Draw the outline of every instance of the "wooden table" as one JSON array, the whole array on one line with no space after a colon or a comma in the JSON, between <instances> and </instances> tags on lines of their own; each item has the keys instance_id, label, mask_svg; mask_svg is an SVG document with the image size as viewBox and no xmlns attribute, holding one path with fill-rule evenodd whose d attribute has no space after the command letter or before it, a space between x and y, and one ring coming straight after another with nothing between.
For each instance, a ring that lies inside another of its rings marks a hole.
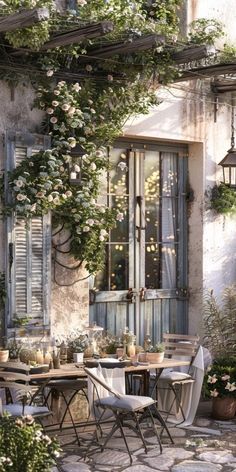
<instances>
[{"instance_id":1,"label":"wooden table","mask_svg":"<svg viewBox=\"0 0 236 472\"><path fill-rule=\"evenodd\" d=\"M150 372L155 370L156 376L156 383L164 368L172 368L191 365L189 361L180 360L172 358L166 358L160 363L140 365L133 365L125 367L124 370L128 375L136 374L141 374L143 378L143 394L149 396L150 376ZM61 365L60 369L51 369L47 372L39 374L30 374L30 380L38 381L45 380L43 383L45 387L49 381L53 379L60 378L80 378L87 377L82 366L77 368L75 364L64 364L66 365Z\"/></svg>"}]
</instances>

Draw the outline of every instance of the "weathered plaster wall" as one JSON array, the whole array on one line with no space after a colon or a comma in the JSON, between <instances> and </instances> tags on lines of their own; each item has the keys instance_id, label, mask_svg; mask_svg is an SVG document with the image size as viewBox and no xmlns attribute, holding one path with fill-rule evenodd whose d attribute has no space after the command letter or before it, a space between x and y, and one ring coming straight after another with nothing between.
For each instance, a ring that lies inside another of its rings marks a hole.
<instances>
[{"instance_id":1,"label":"weathered plaster wall","mask_svg":"<svg viewBox=\"0 0 236 472\"><path fill-rule=\"evenodd\" d=\"M74 272L62 269L60 266L56 266L56 271L51 273L53 277L52 284L51 317L52 333L55 335L64 333L68 333L71 329L82 327L88 323L88 281L84 280L75 283L70 287L65 287L55 284L54 274L58 283L65 284L71 283L78 279L86 278L87 274L84 270L79 270ZM40 127L43 113L33 108L34 92L28 85L21 85L11 90L6 83L1 81L0 86L0 164L2 169L4 165L3 135L6 130L36 132L40 133ZM5 261L5 254L4 237L0 237L0 271L4 271ZM4 222L0 220L0 234L4 236Z\"/></svg>"}]
</instances>

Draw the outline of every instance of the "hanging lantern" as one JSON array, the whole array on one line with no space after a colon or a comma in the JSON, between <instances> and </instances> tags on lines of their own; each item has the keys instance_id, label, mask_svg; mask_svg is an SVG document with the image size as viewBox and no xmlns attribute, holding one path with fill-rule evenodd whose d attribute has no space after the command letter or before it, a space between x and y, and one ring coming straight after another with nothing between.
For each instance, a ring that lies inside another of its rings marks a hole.
<instances>
[{"instance_id":1,"label":"hanging lantern","mask_svg":"<svg viewBox=\"0 0 236 472\"><path fill-rule=\"evenodd\" d=\"M71 156L71 162L70 162L68 171L69 173L69 180L71 185L77 185L81 184L82 172L82 156L86 153L85 149L81 146L80 145L76 145L76 147L72 149Z\"/></svg>"},{"instance_id":2,"label":"hanging lantern","mask_svg":"<svg viewBox=\"0 0 236 472\"><path fill-rule=\"evenodd\" d=\"M223 159L223 160L218 164L222 166L223 170L223 183L231 188L235 188L236 190L236 151L235 147L234 128L234 106L232 106L232 110L231 131L232 131L231 136L231 147L228 151L226 155Z\"/></svg>"}]
</instances>

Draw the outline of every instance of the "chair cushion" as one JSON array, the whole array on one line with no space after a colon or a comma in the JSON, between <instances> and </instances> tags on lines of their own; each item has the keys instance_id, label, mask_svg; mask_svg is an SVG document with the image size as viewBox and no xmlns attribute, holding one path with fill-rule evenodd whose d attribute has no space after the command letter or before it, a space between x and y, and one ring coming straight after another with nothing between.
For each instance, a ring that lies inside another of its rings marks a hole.
<instances>
[{"instance_id":1,"label":"chair cushion","mask_svg":"<svg viewBox=\"0 0 236 472\"><path fill-rule=\"evenodd\" d=\"M168 374L162 375L160 377L161 382L172 382L184 380L193 378L191 376L191 375L181 372L174 371L170 372L166 373Z\"/></svg>"},{"instance_id":2,"label":"chair cushion","mask_svg":"<svg viewBox=\"0 0 236 472\"><path fill-rule=\"evenodd\" d=\"M104 407L115 409L119 409L129 411L133 411L140 410L146 407L155 403L155 402L151 397L131 395L125 395L120 398L118 398L114 396L105 397L95 401L95 405L100 405Z\"/></svg>"},{"instance_id":3,"label":"chair cushion","mask_svg":"<svg viewBox=\"0 0 236 472\"><path fill-rule=\"evenodd\" d=\"M46 407L34 406L26 405L24 409L24 415L30 415L34 417L37 417L46 416L51 414L50 410ZM6 405L3 405L3 412L7 412L11 414L13 416L22 416L23 412L23 408L22 404L10 404Z\"/></svg>"}]
</instances>

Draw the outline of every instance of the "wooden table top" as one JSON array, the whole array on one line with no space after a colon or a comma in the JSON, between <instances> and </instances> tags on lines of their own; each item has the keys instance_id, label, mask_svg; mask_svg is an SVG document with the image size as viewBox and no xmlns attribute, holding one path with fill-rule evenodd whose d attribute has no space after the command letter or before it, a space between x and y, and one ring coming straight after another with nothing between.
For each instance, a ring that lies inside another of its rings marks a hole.
<instances>
[{"instance_id":1,"label":"wooden table top","mask_svg":"<svg viewBox=\"0 0 236 472\"><path fill-rule=\"evenodd\" d=\"M86 375L82 366L77 367L76 364L65 364L60 366L60 369L52 369L48 372L37 374L30 374L30 379L51 379L51 378L82 377L86 376ZM155 369L159 370L160 369L177 367L184 366L189 366L190 362L182 360L174 359L165 359L160 363L140 365L134 366L135 365L128 366L124 368L125 372L130 373L138 371L150 370Z\"/></svg>"}]
</instances>

